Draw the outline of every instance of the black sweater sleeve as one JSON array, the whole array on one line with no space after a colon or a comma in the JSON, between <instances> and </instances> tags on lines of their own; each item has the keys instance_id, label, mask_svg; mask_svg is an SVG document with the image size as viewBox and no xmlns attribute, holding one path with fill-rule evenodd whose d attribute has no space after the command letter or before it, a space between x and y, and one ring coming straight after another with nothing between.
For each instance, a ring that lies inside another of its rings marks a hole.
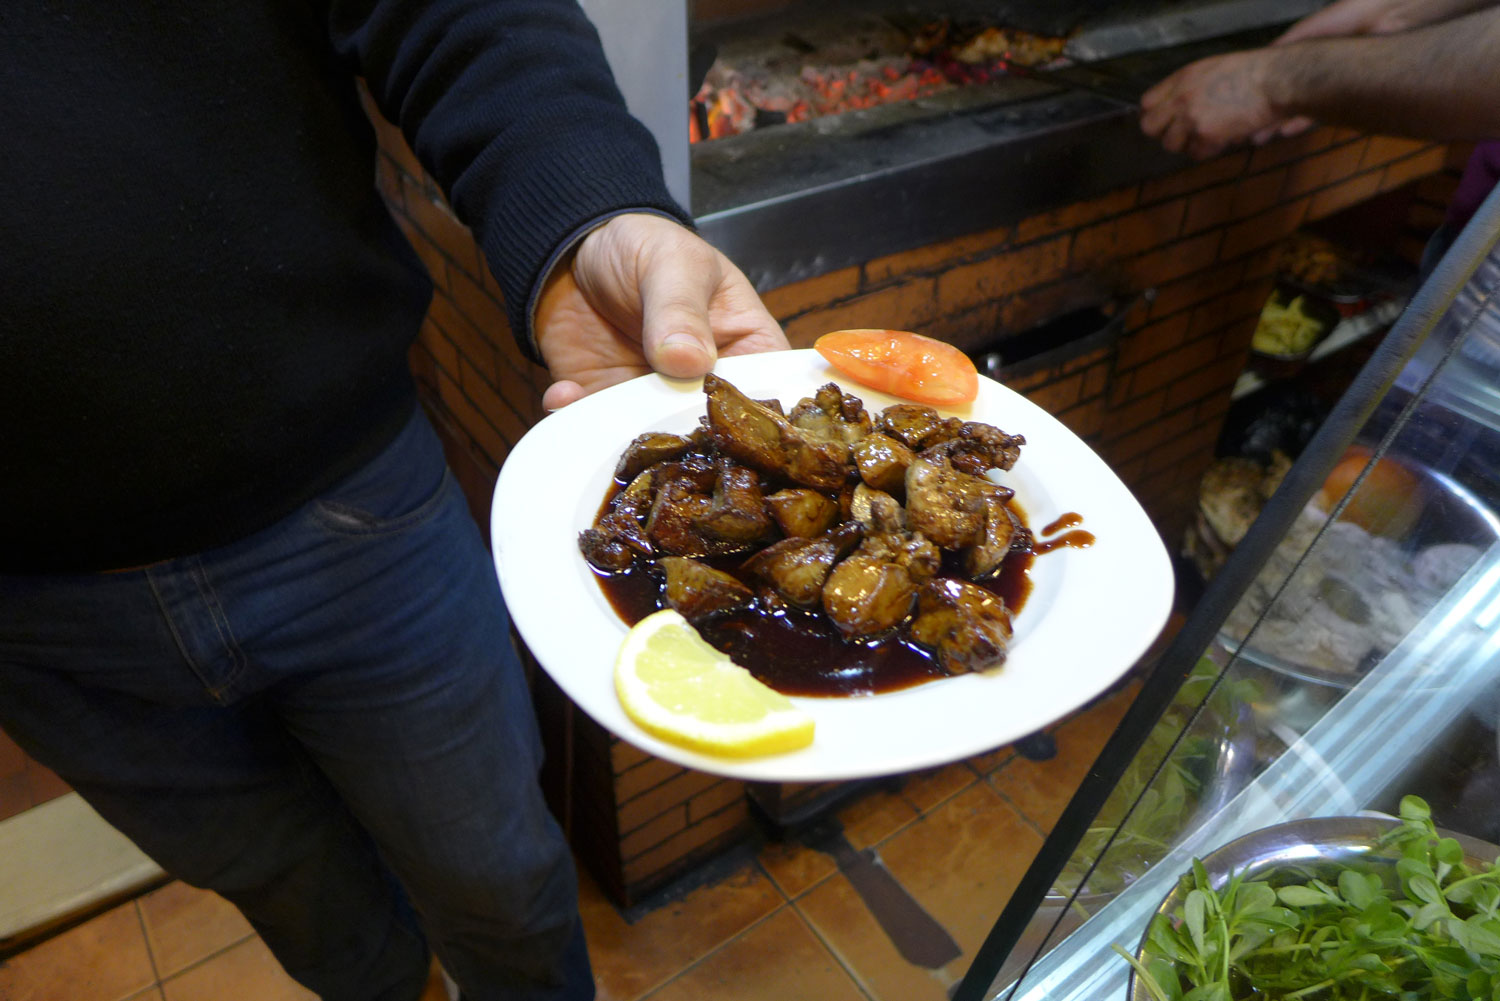
<instances>
[{"instance_id":1,"label":"black sweater sleeve","mask_svg":"<svg viewBox=\"0 0 1500 1001\"><path fill-rule=\"evenodd\" d=\"M401 128L421 162L448 195L458 217L473 230L502 289L513 330L524 348L537 357L527 311L547 264L566 239L594 220L625 208L654 208L690 225L691 218L667 193L657 148L648 130L628 114L609 71L595 30L573 0L329 0L329 28L334 47L364 77L382 113Z\"/></svg>"}]
</instances>

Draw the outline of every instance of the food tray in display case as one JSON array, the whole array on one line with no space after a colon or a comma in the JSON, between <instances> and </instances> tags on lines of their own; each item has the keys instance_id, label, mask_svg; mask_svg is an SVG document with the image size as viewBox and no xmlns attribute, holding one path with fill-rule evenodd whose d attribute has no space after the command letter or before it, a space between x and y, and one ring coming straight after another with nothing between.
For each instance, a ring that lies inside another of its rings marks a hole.
<instances>
[{"instance_id":1,"label":"food tray in display case","mask_svg":"<svg viewBox=\"0 0 1500 1001\"><path fill-rule=\"evenodd\" d=\"M1406 458L1401 464L1416 474L1421 507L1399 538L1370 531L1349 518L1328 523L1327 514L1310 503L1227 619L1219 637L1222 647L1250 662L1292 678L1341 689L1351 688L1412 629L1483 551L1500 539L1500 520L1478 495L1453 477Z\"/></svg>"}]
</instances>

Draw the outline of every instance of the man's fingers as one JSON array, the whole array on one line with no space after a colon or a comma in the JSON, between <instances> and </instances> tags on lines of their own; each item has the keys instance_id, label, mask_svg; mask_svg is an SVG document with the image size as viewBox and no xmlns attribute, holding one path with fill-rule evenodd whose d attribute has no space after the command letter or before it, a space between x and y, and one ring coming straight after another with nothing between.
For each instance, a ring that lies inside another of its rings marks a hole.
<instances>
[{"instance_id":1,"label":"man's fingers","mask_svg":"<svg viewBox=\"0 0 1500 1001\"><path fill-rule=\"evenodd\" d=\"M1143 102L1140 124L1143 133L1153 138L1159 138L1163 133L1173 118L1172 105L1164 102L1158 102L1148 109Z\"/></svg>"},{"instance_id":2,"label":"man's fingers","mask_svg":"<svg viewBox=\"0 0 1500 1001\"><path fill-rule=\"evenodd\" d=\"M548 410L558 409L586 396L612 386L649 373L650 369L644 364L605 364L577 369L561 377L549 386L542 396L543 407Z\"/></svg>"},{"instance_id":3,"label":"man's fingers","mask_svg":"<svg viewBox=\"0 0 1500 1001\"><path fill-rule=\"evenodd\" d=\"M691 255L658 260L648 266L642 280L642 344L647 361L653 369L673 377L688 378L704 374L712 369L717 355L709 314L710 300L719 283L720 273L717 262L708 255Z\"/></svg>"},{"instance_id":4,"label":"man's fingers","mask_svg":"<svg viewBox=\"0 0 1500 1001\"><path fill-rule=\"evenodd\" d=\"M542 399L543 408L548 411L558 410L580 399L587 394L579 383L569 380L563 380L551 384L544 393Z\"/></svg>"},{"instance_id":5,"label":"man's fingers","mask_svg":"<svg viewBox=\"0 0 1500 1001\"><path fill-rule=\"evenodd\" d=\"M1316 123L1314 119L1304 116L1297 116L1282 123L1278 133L1284 138L1290 138L1303 133L1313 128Z\"/></svg>"},{"instance_id":6,"label":"man's fingers","mask_svg":"<svg viewBox=\"0 0 1500 1001\"><path fill-rule=\"evenodd\" d=\"M1173 118L1168 124L1161 137L1163 147L1170 152L1181 153L1185 151L1192 136L1193 129L1189 121L1185 116L1180 115Z\"/></svg>"},{"instance_id":7,"label":"man's fingers","mask_svg":"<svg viewBox=\"0 0 1500 1001\"><path fill-rule=\"evenodd\" d=\"M1250 137L1250 142L1254 145L1259 146L1263 145L1280 136L1281 132L1282 122L1259 130Z\"/></svg>"},{"instance_id":8,"label":"man's fingers","mask_svg":"<svg viewBox=\"0 0 1500 1001\"><path fill-rule=\"evenodd\" d=\"M1208 139L1198 134L1190 140L1188 147L1189 155L1198 160L1207 160L1220 154L1227 148L1227 144L1221 141Z\"/></svg>"}]
</instances>

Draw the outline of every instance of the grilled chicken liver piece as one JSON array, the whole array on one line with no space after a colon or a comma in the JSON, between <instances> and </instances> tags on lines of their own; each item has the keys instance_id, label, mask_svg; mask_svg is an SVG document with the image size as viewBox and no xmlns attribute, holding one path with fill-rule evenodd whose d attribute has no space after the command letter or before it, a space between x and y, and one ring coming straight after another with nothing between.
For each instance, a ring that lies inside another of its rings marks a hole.
<instances>
[{"instance_id":1,"label":"grilled chicken liver piece","mask_svg":"<svg viewBox=\"0 0 1500 1001\"><path fill-rule=\"evenodd\" d=\"M942 556L941 550L931 541L918 532L899 531L867 534L856 551L856 555L869 555L904 567L914 582L920 584L934 577L941 568Z\"/></svg>"},{"instance_id":2,"label":"grilled chicken liver piece","mask_svg":"<svg viewBox=\"0 0 1500 1001\"><path fill-rule=\"evenodd\" d=\"M983 513L983 526L980 539L973 545L963 551L963 568L968 578L974 580L986 578L997 571L1012 547L1017 531L1017 519L1003 498L993 494L985 499Z\"/></svg>"},{"instance_id":3,"label":"grilled chicken liver piece","mask_svg":"<svg viewBox=\"0 0 1500 1001\"><path fill-rule=\"evenodd\" d=\"M904 532L907 527L905 512L898 501L888 493L860 483L855 486L850 503L850 517L860 522L869 533Z\"/></svg>"},{"instance_id":4,"label":"grilled chicken liver piece","mask_svg":"<svg viewBox=\"0 0 1500 1001\"><path fill-rule=\"evenodd\" d=\"M902 488L907 468L916 456L915 452L900 441L884 433L874 432L860 439L853 447L853 459L863 482L874 488L891 493Z\"/></svg>"},{"instance_id":5,"label":"grilled chicken liver piece","mask_svg":"<svg viewBox=\"0 0 1500 1001\"><path fill-rule=\"evenodd\" d=\"M655 561L666 577L663 592L666 603L690 621L697 621L710 616L746 606L753 600L753 592L733 576L684 557L667 556Z\"/></svg>"},{"instance_id":6,"label":"grilled chicken liver piece","mask_svg":"<svg viewBox=\"0 0 1500 1001\"><path fill-rule=\"evenodd\" d=\"M613 477L620 482L630 482L643 471L660 462L677 459L690 449L693 443L690 439L679 435L662 432L648 432L634 438L619 458Z\"/></svg>"},{"instance_id":7,"label":"grilled chicken liver piece","mask_svg":"<svg viewBox=\"0 0 1500 1001\"><path fill-rule=\"evenodd\" d=\"M721 475L715 465L700 457L691 457L681 462L665 462L651 468L656 484L654 497L645 526L647 535L657 550L668 555L701 556L741 552L751 547L751 542L720 538L703 530L705 518L712 524L714 500L710 493L715 489Z\"/></svg>"},{"instance_id":8,"label":"grilled chicken liver piece","mask_svg":"<svg viewBox=\"0 0 1500 1001\"><path fill-rule=\"evenodd\" d=\"M948 438L956 436L963 422L957 418L944 418L932 407L916 404L896 404L883 409L876 422L876 430L895 438L914 450L923 449Z\"/></svg>"},{"instance_id":9,"label":"grilled chicken liver piece","mask_svg":"<svg viewBox=\"0 0 1500 1001\"><path fill-rule=\"evenodd\" d=\"M839 517L839 506L834 500L816 491L805 488L788 488L764 497L766 504L784 535L807 538L812 538L828 530Z\"/></svg>"},{"instance_id":10,"label":"grilled chicken liver piece","mask_svg":"<svg viewBox=\"0 0 1500 1001\"><path fill-rule=\"evenodd\" d=\"M791 537L776 542L757 553L746 562L745 569L768 583L787 602L800 608L817 608L828 574L839 556L838 547L829 539Z\"/></svg>"},{"instance_id":11,"label":"grilled chicken liver piece","mask_svg":"<svg viewBox=\"0 0 1500 1001\"><path fill-rule=\"evenodd\" d=\"M908 468L905 482L907 523L910 530L922 532L943 548L958 550L977 544L984 538L986 501L993 497L1006 498L1005 489L989 481L935 462L919 457Z\"/></svg>"},{"instance_id":12,"label":"grilled chicken liver piece","mask_svg":"<svg viewBox=\"0 0 1500 1001\"><path fill-rule=\"evenodd\" d=\"M819 438L853 444L872 432L874 424L859 398L845 392L835 383L828 383L821 387L813 397L801 400L787 416L793 425Z\"/></svg>"},{"instance_id":13,"label":"grilled chicken liver piece","mask_svg":"<svg viewBox=\"0 0 1500 1001\"><path fill-rule=\"evenodd\" d=\"M586 561L595 568L607 572L617 572L630 568L637 555L650 557L654 550L639 521L618 512L609 512L598 520L594 526L579 533L579 548Z\"/></svg>"},{"instance_id":14,"label":"grilled chicken liver piece","mask_svg":"<svg viewBox=\"0 0 1500 1001\"><path fill-rule=\"evenodd\" d=\"M752 542L765 538L772 530L772 520L766 509L758 478L754 472L721 458L716 464L717 476L710 505L697 519L698 528L708 537L729 542Z\"/></svg>"},{"instance_id":15,"label":"grilled chicken liver piece","mask_svg":"<svg viewBox=\"0 0 1500 1001\"><path fill-rule=\"evenodd\" d=\"M817 489L838 490L849 476L848 445L840 441L820 440L794 426L784 417L746 396L725 380L710 374L704 378L709 424L718 447L729 456L763 473Z\"/></svg>"},{"instance_id":16,"label":"grilled chicken liver piece","mask_svg":"<svg viewBox=\"0 0 1500 1001\"><path fill-rule=\"evenodd\" d=\"M653 474L649 469L640 473L612 500L608 510L597 519L594 526L580 533L579 547L586 560L597 569L608 572L622 571L630 567L637 555L651 557L655 552L643 525L654 495Z\"/></svg>"},{"instance_id":17,"label":"grilled chicken liver piece","mask_svg":"<svg viewBox=\"0 0 1500 1001\"><path fill-rule=\"evenodd\" d=\"M1008 470L1013 467L1025 442L1024 436L1010 435L991 425L974 422L964 422L959 429L957 435L927 447L921 453L923 458L940 462L945 459L952 467L976 476L983 476L990 469Z\"/></svg>"},{"instance_id":18,"label":"grilled chicken liver piece","mask_svg":"<svg viewBox=\"0 0 1500 1001\"><path fill-rule=\"evenodd\" d=\"M939 578L924 584L917 598L917 610L908 630L912 640L933 651L940 666L954 674L992 669L1003 664L1012 632L1008 613L1000 597L976 585L952 578Z\"/></svg>"},{"instance_id":19,"label":"grilled chicken liver piece","mask_svg":"<svg viewBox=\"0 0 1500 1001\"><path fill-rule=\"evenodd\" d=\"M917 586L905 567L874 555L856 554L836 564L823 587L822 603L825 612L846 640L860 640L879 638L895 630L910 614L915 598Z\"/></svg>"}]
</instances>

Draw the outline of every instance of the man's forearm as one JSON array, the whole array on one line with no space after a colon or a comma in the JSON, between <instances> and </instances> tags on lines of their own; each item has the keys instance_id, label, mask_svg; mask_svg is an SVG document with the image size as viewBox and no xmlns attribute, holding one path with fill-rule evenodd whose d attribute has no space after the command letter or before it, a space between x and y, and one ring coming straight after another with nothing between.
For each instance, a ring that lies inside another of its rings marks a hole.
<instances>
[{"instance_id":1,"label":"man's forearm","mask_svg":"<svg viewBox=\"0 0 1500 1001\"><path fill-rule=\"evenodd\" d=\"M1498 0L1407 0L1395 5L1389 14L1392 19L1391 30L1409 30L1454 19L1479 10L1496 6Z\"/></svg>"},{"instance_id":2,"label":"man's forearm","mask_svg":"<svg viewBox=\"0 0 1500 1001\"><path fill-rule=\"evenodd\" d=\"M1446 21L1495 4L1500 0L1336 0L1331 4L1300 20L1279 38L1275 45L1311 39L1386 34L1413 29Z\"/></svg>"},{"instance_id":3,"label":"man's forearm","mask_svg":"<svg viewBox=\"0 0 1500 1001\"><path fill-rule=\"evenodd\" d=\"M1494 68L1495 55L1500 52L1500 6L1489 5L1485 9L1435 25L1395 35L1341 39L1319 39L1268 49L1265 82L1267 98L1283 117L1305 115L1324 122L1378 132L1442 139L1480 139L1500 136L1500 76Z\"/></svg>"}]
</instances>

